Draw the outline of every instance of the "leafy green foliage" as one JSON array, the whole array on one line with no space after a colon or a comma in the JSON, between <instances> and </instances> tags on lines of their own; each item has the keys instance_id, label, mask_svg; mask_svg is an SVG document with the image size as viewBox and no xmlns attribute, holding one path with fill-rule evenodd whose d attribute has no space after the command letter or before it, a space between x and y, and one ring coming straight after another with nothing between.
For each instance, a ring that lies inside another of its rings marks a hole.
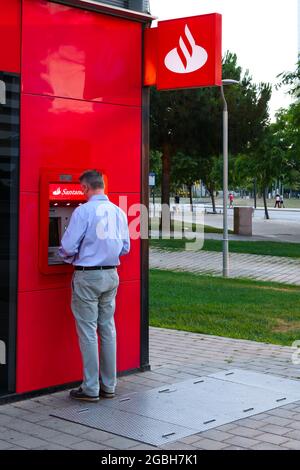
<instances>
[{"instance_id":1,"label":"leafy green foliage","mask_svg":"<svg viewBox=\"0 0 300 470\"><path fill-rule=\"evenodd\" d=\"M151 149L161 152L162 160L162 184L163 202L168 202L170 185L175 188L183 184L190 186L197 180L201 179L211 194L222 185L222 104L219 87L159 92L152 88L151 92L150 128L151 132ZM237 55L228 52L225 56L223 62L223 76L240 81L241 85L227 87L225 91L230 113L229 128L230 151L232 155L241 154L247 154L258 146L269 120L268 105L271 95L271 89L270 85L262 83L258 85L254 84L248 70L243 76L241 67L237 64ZM234 180L234 172L232 167L231 176Z\"/></svg>"}]
</instances>

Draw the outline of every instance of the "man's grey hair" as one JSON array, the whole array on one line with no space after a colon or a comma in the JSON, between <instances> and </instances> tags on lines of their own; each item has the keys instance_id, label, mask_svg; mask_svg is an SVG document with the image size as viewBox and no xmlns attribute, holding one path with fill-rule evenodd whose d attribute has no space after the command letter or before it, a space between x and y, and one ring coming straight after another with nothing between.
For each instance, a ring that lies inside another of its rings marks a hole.
<instances>
[{"instance_id":1,"label":"man's grey hair","mask_svg":"<svg viewBox=\"0 0 300 470\"><path fill-rule=\"evenodd\" d=\"M103 175L99 172L96 170L88 170L84 172L80 176L79 180L81 184L85 184L94 190L98 189L102 189L104 188L104 184Z\"/></svg>"}]
</instances>

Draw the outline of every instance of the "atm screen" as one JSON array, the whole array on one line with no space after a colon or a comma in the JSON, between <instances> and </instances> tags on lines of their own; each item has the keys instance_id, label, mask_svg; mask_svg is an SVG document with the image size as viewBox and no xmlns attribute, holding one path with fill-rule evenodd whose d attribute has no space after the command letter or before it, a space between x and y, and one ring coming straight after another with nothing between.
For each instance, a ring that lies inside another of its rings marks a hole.
<instances>
[{"instance_id":1,"label":"atm screen","mask_svg":"<svg viewBox=\"0 0 300 470\"><path fill-rule=\"evenodd\" d=\"M61 217L50 217L49 222L49 247L56 247L60 246L60 242L61 236L60 232L61 224Z\"/></svg>"}]
</instances>

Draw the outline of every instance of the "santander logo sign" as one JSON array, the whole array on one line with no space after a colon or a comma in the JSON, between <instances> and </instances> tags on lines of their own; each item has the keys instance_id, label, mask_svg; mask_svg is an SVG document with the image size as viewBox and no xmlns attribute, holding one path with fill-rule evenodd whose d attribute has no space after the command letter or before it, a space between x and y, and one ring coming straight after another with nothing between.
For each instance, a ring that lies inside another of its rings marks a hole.
<instances>
[{"instance_id":1,"label":"santander logo sign","mask_svg":"<svg viewBox=\"0 0 300 470\"><path fill-rule=\"evenodd\" d=\"M62 186L58 184L50 184L49 187L49 196L50 200L85 200L85 197L81 189L80 185L75 183L72 183L65 186Z\"/></svg>"},{"instance_id":2,"label":"santander logo sign","mask_svg":"<svg viewBox=\"0 0 300 470\"><path fill-rule=\"evenodd\" d=\"M63 195L64 196L74 196L78 195L82 196L83 194L84 193L80 190L69 190L65 188L62 191L59 187L56 191L55 189L52 194L55 196Z\"/></svg>"},{"instance_id":3,"label":"santander logo sign","mask_svg":"<svg viewBox=\"0 0 300 470\"><path fill-rule=\"evenodd\" d=\"M51 193L56 196L57 196L61 194L61 190L62 189L58 188Z\"/></svg>"},{"instance_id":4,"label":"santander logo sign","mask_svg":"<svg viewBox=\"0 0 300 470\"><path fill-rule=\"evenodd\" d=\"M220 86L222 82L222 16L216 13L197 16L159 21L157 28L146 28L145 75L145 82L147 86L155 84L158 90L171 90L212 86Z\"/></svg>"},{"instance_id":5,"label":"santander logo sign","mask_svg":"<svg viewBox=\"0 0 300 470\"><path fill-rule=\"evenodd\" d=\"M171 50L166 56L164 62L167 69L174 73L183 74L194 72L198 70L203 67L206 63L208 59L208 54L206 50L201 46L196 44L195 40L187 24L186 23L184 30L184 34L180 36L179 41L179 46Z\"/></svg>"}]
</instances>

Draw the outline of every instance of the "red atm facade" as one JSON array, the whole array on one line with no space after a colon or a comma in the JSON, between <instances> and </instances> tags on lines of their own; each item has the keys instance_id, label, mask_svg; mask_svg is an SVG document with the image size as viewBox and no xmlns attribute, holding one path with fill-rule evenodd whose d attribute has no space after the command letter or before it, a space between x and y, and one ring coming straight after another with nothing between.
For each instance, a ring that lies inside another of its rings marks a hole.
<instances>
[{"instance_id":1,"label":"red atm facade","mask_svg":"<svg viewBox=\"0 0 300 470\"><path fill-rule=\"evenodd\" d=\"M70 303L70 281L73 267L62 265L56 257L56 248L73 209L84 201L78 185L78 176L83 170L94 168L101 170L105 177L107 194L114 203L119 204L119 197L127 197L127 207L140 203L147 205L148 189L148 120L149 104L148 91L142 84L142 58L144 31L151 21L151 16L81 1L61 2L38 0L0 0L0 41L6 46L0 49L0 85L5 88L5 98L0 107L0 262L0 401L57 387L66 386L81 379L81 361ZM123 257L119 270L120 280L115 318L117 329L117 362L119 374L149 368L148 357L147 240L134 239L129 256ZM137 212L128 219L138 217Z\"/></svg>"}]
</instances>

